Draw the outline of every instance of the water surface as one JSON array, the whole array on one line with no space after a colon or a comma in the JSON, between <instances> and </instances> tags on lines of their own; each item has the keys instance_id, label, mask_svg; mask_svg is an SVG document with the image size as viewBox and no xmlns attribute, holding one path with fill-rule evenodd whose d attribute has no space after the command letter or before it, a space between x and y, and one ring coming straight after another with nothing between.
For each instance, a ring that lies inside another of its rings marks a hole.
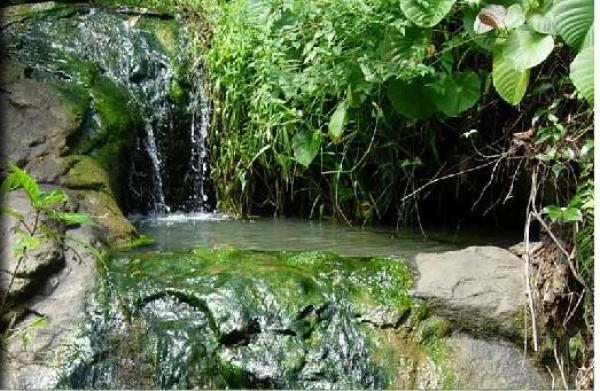
<instances>
[{"instance_id":1,"label":"water surface","mask_svg":"<svg viewBox=\"0 0 600 391\"><path fill-rule=\"evenodd\" d=\"M282 251L326 250L345 257L400 256L412 256L419 252L434 252L458 249L468 245L499 244L501 239L490 235L450 235L438 232L427 232L427 239L419 230L402 229L397 232L393 229L348 227L340 224L288 218L244 220L230 219L214 213L198 213L196 214L173 214L157 217L135 219L138 229L143 233L152 237L155 241L154 245L143 250L174 251L181 251L199 247L232 247L245 250Z\"/></svg>"}]
</instances>

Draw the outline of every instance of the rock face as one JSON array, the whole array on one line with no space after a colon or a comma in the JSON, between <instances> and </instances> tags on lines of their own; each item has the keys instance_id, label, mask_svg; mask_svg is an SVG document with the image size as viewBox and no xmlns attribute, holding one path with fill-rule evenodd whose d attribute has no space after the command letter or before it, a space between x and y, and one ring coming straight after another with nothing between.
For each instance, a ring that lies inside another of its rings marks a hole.
<instances>
[{"instance_id":1,"label":"rock face","mask_svg":"<svg viewBox=\"0 0 600 391\"><path fill-rule=\"evenodd\" d=\"M95 221L95 226L80 228L57 227L67 238L47 238L19 264L12 251L16 238L11 229L17 221L8 215L0 215L0 295L7 298L0 320L3 330L8 325L19 331L3 342L0 360L1 365L0 388L54 388L58 381L56 357L61 348L73 340L83 313L86 294L94 289L97 278L95 251L128 244L138 237L135 227L124 217L116 199L126 172L120 172L110 159L121 160L121 153L131 146L131 137L120 131L128 130L132 135L135 129L120 89L106 82L101 85L114 88L95 88L95 95L90 92L91 87L65 81L64 75L50 74L32 78L32 66L21 63L14 57L2 57L0 77L0 125L2 140L0 144L0 180L8 174L8 168L3 164L8 160L25 169L47 191L62 189L70 196L70 202L62 208L66 211L87 212ZM60 5L47 3L43 5L24 6L13 9L2 8L0 14L9 19L0 18L3 35L5 26L26 25L34 13L55 11ZM25 216L28 222L34 221L31 203L24 191L13 191L1 199L2 204ZM91 131L89 123L95 117L102 119L102 128ZM112 99L121 101L107 109L106 102ZM85 242L89 247L76 244ZM114 123L122 125L118 130Z\"/></svg>"},{"instance_id":2,"label":"rock face","mask_svg":"<svg viewBox=\"0 0 600 391\"><path fill-rule=\"evenodd\" d=\"M282 388L286 389L407 388L548 388L545 375L529 362L518 347L504 339L484 339L459 332L425 302L410 295L413 273L403 260L384 258L342 258L323 252L289 253L198 249L191 252L171 253L136 253L115 258L107 263L106 281L88 308L88 323L79 340L80 344L64 356L64 388Z\"/></svg>"},{"instance_id":3,"label":"rock face","mask_svg":"<svg viewBox=\"0 0 600 391\"><path fill-rule=\"evenodd\" d=\"M523 334L523 313L526 309L527 301L524 292L525 284L522 261L507 250L495 247L471 247L463 250L438 253L419 254L414 260L419 275L414 288L415 296L424 299L435 311L453 322L455 326L477 333L492 335L497 334L516 339Z\"/></svg>"},{"instance_id":4,"label":"rock face","mask_svg":"<svg viewBox=\"0 0 600 391\"><path fill-rule=\"evenodd\" d=\"M454 375L454 387L459 388L500 389L550 389L551 385L545 376L541 374L539 369L535 368L524 354L522 350L509 343L501 341L475 339L469 336L459 334L445 339L451 360L448 361Z\"/></svg>"},{"instance_id":5,"label":"rock face","mask_svg":"<svg viewBox=\"0 0 600 391\"><path fill-rule=\"evenodd\" d=\"M107 289L100 292L101 299L90 307L90 314L107 314L94 317L81 349L73 351L74 362L67 369L67 387L84 388L204 388L383 388L391 386L410 387L418 370L411 367L387 369L385 362L387 347L379 333L379 315L370 320L371 314L389 314L384 319L397 319L410 308L411 300L408 294L412 276L404 262L388 259L342 259L328 253L277 253L225 250L196 250L189 253L149 253L113 260L107 266ZM404 372L407 382L399 381L398 369ZM426 362L412 354L413 363ZM407 352L397 351L398 356L406 356Z\"/></svg>"}]
</instances>

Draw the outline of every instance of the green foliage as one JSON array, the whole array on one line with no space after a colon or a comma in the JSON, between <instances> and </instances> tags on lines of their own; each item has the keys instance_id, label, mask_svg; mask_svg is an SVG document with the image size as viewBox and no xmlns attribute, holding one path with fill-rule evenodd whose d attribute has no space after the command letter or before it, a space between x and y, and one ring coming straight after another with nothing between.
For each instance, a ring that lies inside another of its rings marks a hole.
<instances>
[{"instance_id":1,"label":"green foliage","mask_svg":"<svg viewBox=\"0 0 600 391\"><path fill-rule=\"evenodd\" d=\"M553 3L552 1L532 2L525 1L513 4L507 10L503 5L495 4L481 8L474 22L474 32L488 37L482 39L482 46L493 53L494 61L494 86L502 98L512 105L519 104L527 88L529 75L526 71L539 65L547 59L555 45L553 34L557 34L577 51L592 45L593 2L589 0L563 0ZM465 24L472 23L469 14L465 13ZM582 95L589 96L588 90ZM576 73L576 78L581 75Z\"/></svg>"},{"instance_id":2,"label":"green foliage","mask_svg":"<svg viewBox=\"0 0 600 391\"><path fill-rule=\"evenodd\" d=\"M11 279L0 304L0 314L4 310L14 279L23 260L28 257L28 253L37 249L45 242L55 241L64 236L59 229L53 222L57 222L70 225L92 224L91 218L84 213L66 212L60 210L68 200L67 195L61 190L55 190L48 192L42 190L35 180L25 171L9 161L7 165L11 172L2 183L1 190L2 196L22 188L30 200L33 216L27 218L19 212L7 207L2 208L1 213L11 217L16 221L10 229L16 239L12 247L13 255L16 261L15 269L12 273Z\"/></svg>"},{"instance_id":3,"label":"green foliage","mask_svg":"<svg viewBox=\"0 0 600 391\"><path fill-rule=\"evenodd\" d=\"M512 67L509 63L505 61L503 56L495 56L493 62L493 84L497 92L504 100L512 105L517 105L524 97L529 83L530 71L529 69L519 70Z\"/></svg>"},{"instance_id":4,"label":"green foliage","mask_svg":"<svg viewBox=\"0 0 600 391\"><path fill-rule=\"evenodd\" d=\"M315 132L303 131L296 133L292 140L292 146L294 153L294 157L297 162L306 167L308 167L317 155L318 154L321 142L320 132Z\"/></svg>"},{"instance_id":5,"label":"green foliage","mask_svg":"<svg viewBox=\"0 0 600 391\"><path fill-rule=\"evenodd\" d=\"M524 30L518 30L510 34L506 42L503 46L502 57L509 62L512 67L517 70L524 70L532 68L540 64L547 58L554 48L554 41L552 36Z\"/></svg>"},{"instance_id":6,"label":"green foliage","mask_svg":"<svg viewBox=\"0 0 600 391\"><path fill-rule=\"evenodd\" d=\"M472 71L466 71L468 72L449 74L442 74L440 81L433 89L432 95L433 101L438 110L451 118L458 115L474 106L479 101L481 90L481 84L478 74Z\"/></svg>"},{"instance_id":7,"label":"green foliage","mask_svg":"<svg viewBox=\"0 0 600 391\"><path fill-rule=\"evenodd\" d=\"M422 27L432 27L438 24L450 11L456 0L401 0L400 3L401 8L406 17L414 23Z\"/></svg>"},{"instance_id":8,"label":"green foliage","mask_svg":"<svg viewBox=\"0 0 600 391\"><path fill-rule=\"evenodd\" d=\"M554 26L556 33L560 35L563 40L575 50L580 50L587 34L592 30L594 11L594 4L593 0L557 0L552 11Z\"/></svg>"},{"instance_id":9,"label":"green foliage","mask_svg":"<svg viewBox=\"0 0 600 391\"><path fill-rule=\"evenodd\" d=\"M328 127L329 132L328 133L332 141L337 142L339 141L343 133L345 125L347 121L347 114L348 104L346 100L340 102L337 107L330 119Z\"/></svg>"},{"instance_id":10,"label":"green foliage","mask_svg":"<svg viewBox=\"0 0 600 391\"><path fill-rule=\"evenodd\" d=\"M407 82L400 80L394 80L388 84L387 95L391 102L393 108L406 117L412 119L425 119L435 114L436 108L433 102L433 96L428 87L428 81L424 77ZM415 104L415 102L420 102L420 104Z\"/></svg>"},{"instance_id":11,"label":"green foliage","mask_svg":"<svg viewBox=\"0 0 600 391\"><path fill-rule=\"evenodd\" d=\"M400 167L390 167L385 173L366 173L365 164L376 157L376 150L383 156L394 153L394 145L379 138L365 157L365 150L373 131L392 134L391 125L386 119L397 116L393 111L386 117L382 108L390 103L384 93L393 80L410 82L433 72L433 68L425 63L432 31L415 26L405 17L396 0L388 0L372 3L359 0L250 1L238 0L220 4L214 22L215 30L210 49L205 55L218 104L215 117L217 127L223 130L212 142L215 183L224 185L218 190L221 209L248 210L253 187L267 189L266 197L279 207L283 197L288 197L300 175L309 192L321 195L317 209L326 208L331 213L343 202L356 211L361 203L377 203L367 184L373 180L390 183L386 178L397 169L397 179L404 176ZM337 183L328 190L329 184L309 179L322 176L313 167L317 159L323 172L348 172L337 176ZM381 204L391 203L391 194L385 193ZM311 169L298 175L298 166ZM404 155L404 159L412 159L416 156ZM259 183L248 178L261 178Z\"/></svg>"},{"instance_id":12,"label":"green foliage","mask_svg":"<svg viewBox=\"0 0 600 391\"><path fill-rule=\"evenodd\" d=\"M531 71L548 59L557 39L567 39L569 28L554 29L553 21L565 10L549 2L512 1L456 3L452 1L386 0L377 2L318 0L236 0L218 3L211 15L214 37L205 56L217 101L214 121L219 134L212 139L213 172L221 208L233 212L249 212L253 201L274 205L278 209L301 188L309 195L310 210L326 210L328 214L339 215L346 210L352 217L364 216L362 210L369 210L368 216L381 216L394 201L394 192L418 167L393 165L384 159L394 156L393 161L411 161L423 158L397 141L401 137L416 137L418 127L444 117L464 117L465 111L474 110L486 89L490 71L493 86L503 100L515 106L527 95ZM463 61L483 49L494 60L491 69ZM579 91L592 85L579 81L584 57L574 67L572 78ZM427 132L433 156L437 156L435 134ZM457 16L463 16L464 28L457 31L453 25ZM260 186L262 201L253 199ZM590 91L580 91L589 102Z\"/></svg>"},{"instance_id":13,"label":"green foliage","mask_svg":"<svg viewBox=\"0 0 600 391\"><path fill-rule=\"evenodd\" d=\"M571 64L570 69L570 78L577 89L593 108L594 102L594 46L589 46L579 53Z\"/></svg>"}]
</instances>

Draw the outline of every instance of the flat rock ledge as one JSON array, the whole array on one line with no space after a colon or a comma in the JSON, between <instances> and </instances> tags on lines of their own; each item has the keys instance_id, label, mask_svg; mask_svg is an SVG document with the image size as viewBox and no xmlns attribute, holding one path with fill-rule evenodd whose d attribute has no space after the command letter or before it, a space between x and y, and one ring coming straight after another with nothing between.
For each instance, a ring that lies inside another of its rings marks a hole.
<instances>
[{"instance_id":1,"label":"flat rock ledge","mask_svg":"<svg viewBox=\"0 0 600 391\"><path fill-rule=\"evenodd\" d=\"M462 329L474 335L501 336L517 341L522 340L524 325L523 319L527 306L527 298L525 294L525 281L522 260L505 249L489 246L483 247L471 247L457 251L418 254L414 260L418 274L414 289L415 296L423 299L439 314L453 323L454 328Z\"/></svg>"}]
</instances>

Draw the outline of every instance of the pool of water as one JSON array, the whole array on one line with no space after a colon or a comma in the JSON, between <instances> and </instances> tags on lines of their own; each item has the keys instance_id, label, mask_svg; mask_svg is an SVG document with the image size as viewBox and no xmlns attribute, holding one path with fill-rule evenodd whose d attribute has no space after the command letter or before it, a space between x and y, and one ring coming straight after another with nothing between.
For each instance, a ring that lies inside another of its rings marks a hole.
<instances>
[{"instance_id":1,"label":"pool of water","mask_svg":"<svg viewBox=\"0 0 600 391\"><path fill-rule=\"evenodd\" d=\"M402 229L397 232L393 229L377 228L357 228L333 223L287 218L266 218L251 220L230 219L222 215L210 213L176 214L133 219L141 232L153 238L156 242L150 247L145 247L143 251L181 251L199 247L232 247L245 250L282 251L324 250L332 252L340 256L355 257L387 256L392 255L410 257L419 252L435 252L456 249L472 245L482 245L486 244L505 245L515 243L518 239L492 233L473 232L454 235L442 232L427 232L427 238L418 230Z\"/></svg>"}]
</instances>

